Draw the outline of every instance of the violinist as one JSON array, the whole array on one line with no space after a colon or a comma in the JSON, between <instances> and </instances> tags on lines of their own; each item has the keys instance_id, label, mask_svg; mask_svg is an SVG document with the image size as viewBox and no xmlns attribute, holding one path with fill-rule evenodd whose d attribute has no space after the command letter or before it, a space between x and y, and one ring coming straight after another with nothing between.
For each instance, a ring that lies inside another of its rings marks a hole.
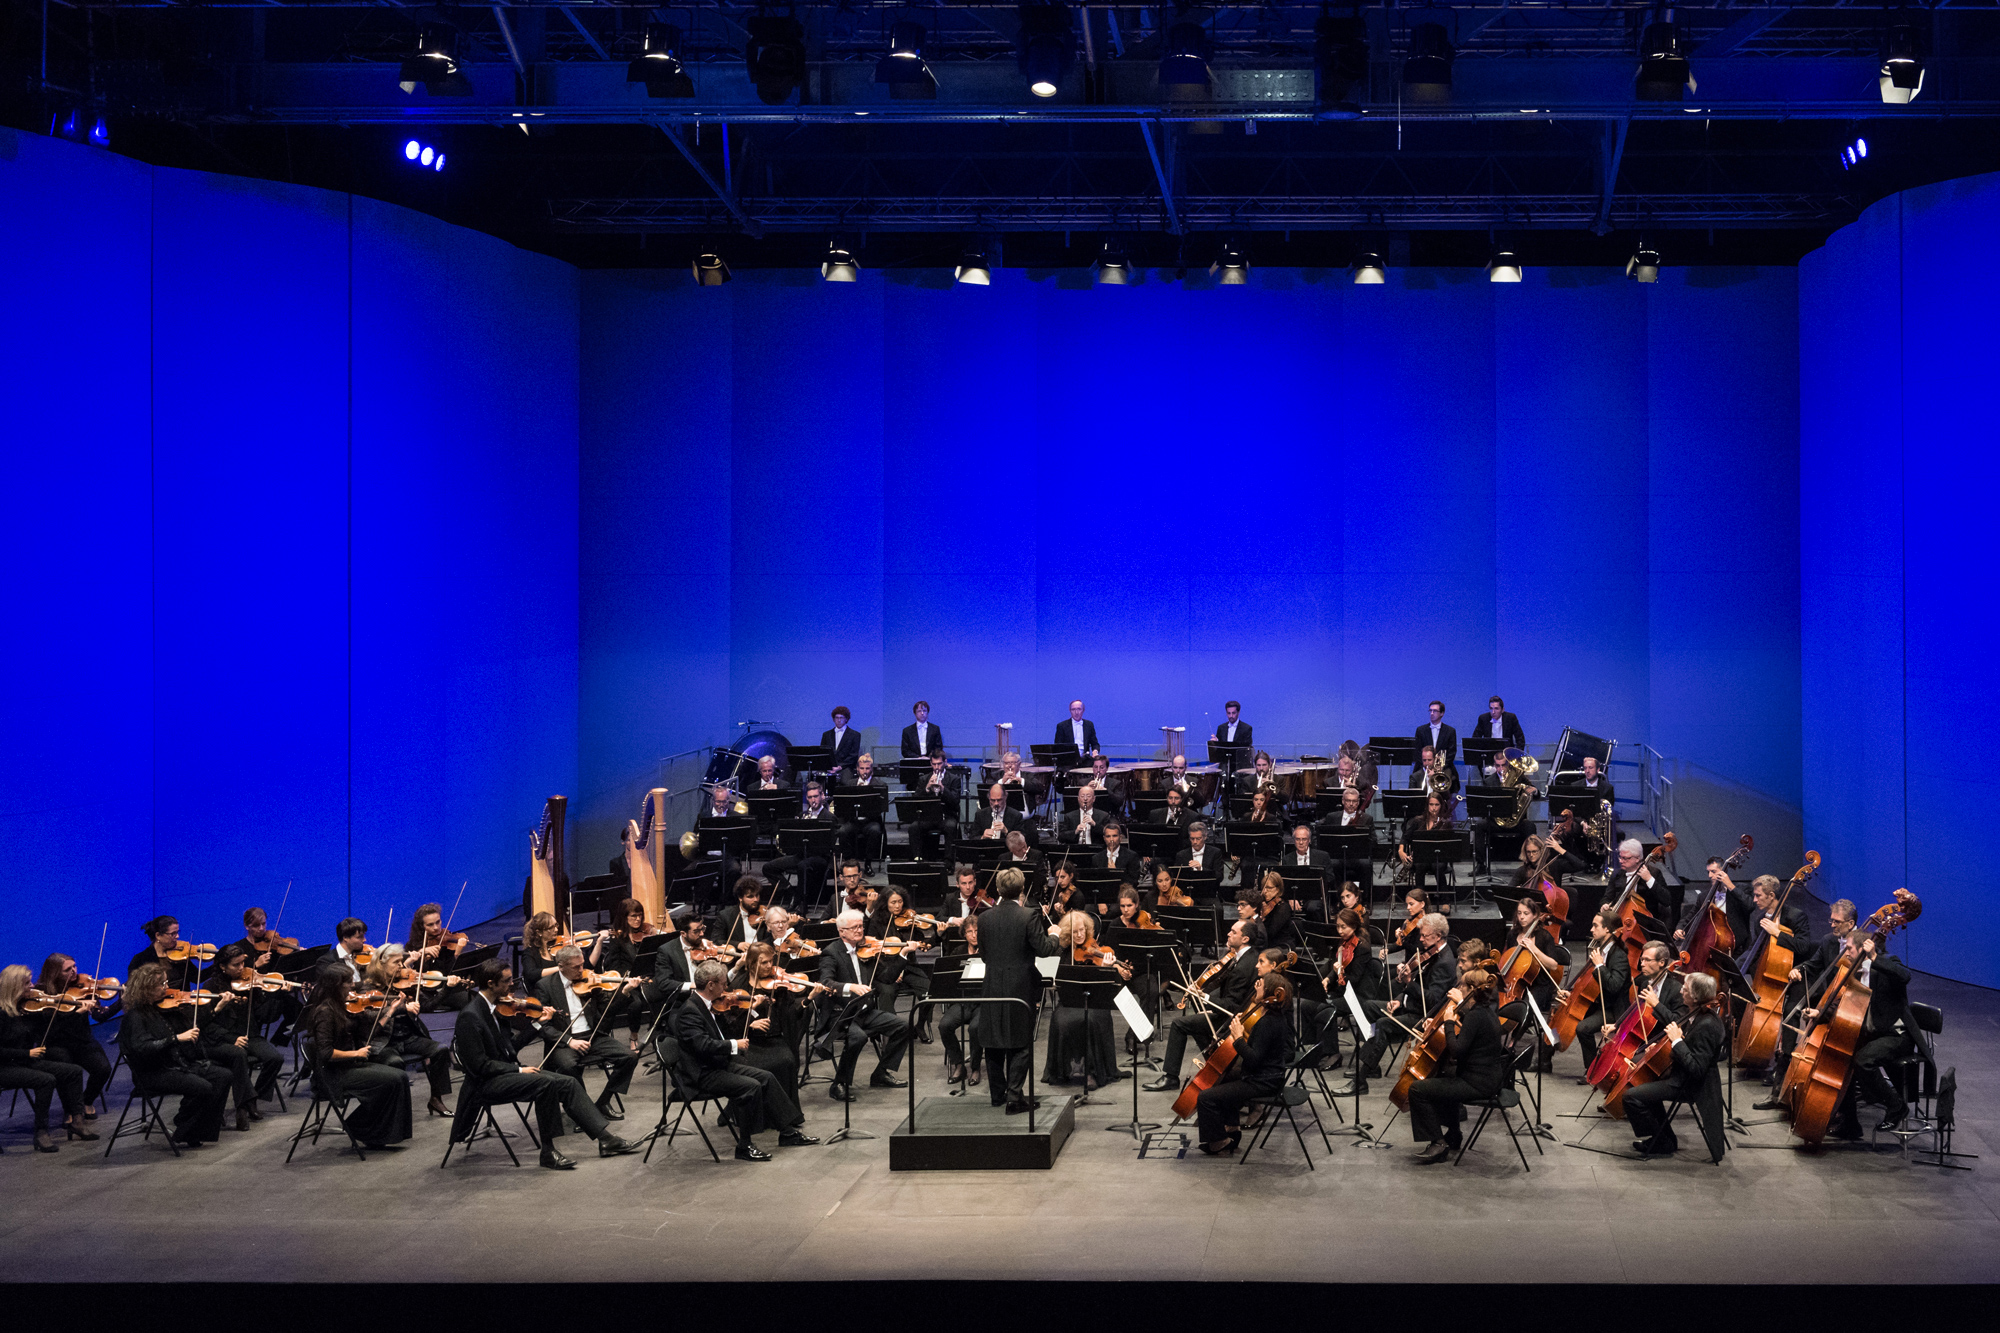
<instances>
[{"instance_id":1,"label":"violinist","mask_svg":"<svg viewBox=\"0 0 2000 1333\"><path fill-rule=\"evenodd\" d=\"M936 1006L935 1030L945 1052L948 1082L963 1082L968 1086L977 1086L981 1080L983 1055L976 1028L979 1005L960 1002L947 1002ZM970 958L978 954L978 917L974 916L965 920L955 956L951 942L947 944L947 956Z\"/></svg>"},{"instance_id":2,"label":"violinist","mask_svg":"<svg viewBox=\"0 0 2000 1333\"><path fill-rule=\"evenodd\" d=\"M1372 922L1368 902L1359 885L1353 882L1343 882L1338 889L1336 911L1351 911L1361 920L1368 945L1373 948L1382 948L1388 941L1383 929Z\"/></svg>"},{"instance_id":3,"label":"violinist","mask_svg":"<svg viewBox=\"0 0 2000 1333\"><path fill-rule=\"evenodd\" d=\"M192 955L176 959L168 956L181 945L178 919L167 915L161 915L147 922L142 928L148 939L148 945L128 961L127 977L148 964L160 966L165 973L168 989L189 990L199 985L201 961Z\"/></svg>"},{"instance_id":4,"label":"violinist","mask_svg":"<svg viewBox=\"0 0 2000 1333\"><path fill-rule=\"evenodd\" d=\"M1617 913L1605 907L1591 920L1588 953L1599 987L1600 1003L1576 1023L1575 1034L1587 1069L1595 1062L1603 1029L1616 1027L1631 1003L1632 983L1628 950L1615 936L1621 923ZM1568 989L1557 991L1556 999L1559 1004L1567 1004L1570 993Z\"/></svg>"},{"instance_id":5,"label":"violinist","mask_svg":"<svg viewBox=\"0 0 2000 1333\"><path fill-rule=\"evenodd\" d=\"M1435 1073L1412 1084L1409 1093L1409 1112L1413 1135L1421 1146L1413 1158L1421 1164L1436 1164L1460 1148L1463 1139L1458 1128L1465 1102L1494 1095L1507 1083L1507 1053L1494 1003L1498 978L1493 971L1475 967L1463 973L1444 998L1458 1007L1455 1018L1446 1021L1445 1055L1453 1073Z\"/></svg>"},{"instance_id":6,"label":"violinist","mask_svg":"<svg viewBox=\"0 0 2000 1333\"><path fill-rule=\"evenodd\" d=\"M639 1058L626 1039L612 1031L612 1018L639 1003L640 978L626 976L604 988L591 985L595 974L587 971L582 950L572 945L559 948L555 954L556 972L544 975L529 992L559 1015L537 1026L547 1052L540 1066L551 1073L575 1078L581 1084L585 1066L603 1067L608 1080L596 1100L597 1111L611 1121L623 1116L611 1109L612 1099L626 1093Z\"/></svg>"},{"instance_id":7,"label":"violinist","mask_svg":"<svg viewBox=\"0 0 2000 1333\"><path fill-rule=\"evenodd\" d=\"M330 958L347 971L351 983L358 988L361 978L363 964L357 960L367 952L368 926L358 918L345 918L338 923L336 929L336 945Z\"/></svg>"},{"instance_id":8,"label":"violinist","mask_svg":"<svg viewBox=\"0 0 2000 1333\"><path fill-rule=\"evenodd\" d=\"M543 978L557 970L555 955L562 946L557 941L560 932L555 916L549 912L538 912L528 920L524 928L521 950L525 985L531 993ZM595 968L601 955L603 941L601 936L593 945L591 954L585 961Z\"/></svg>"},{"instance_id":9,"label":"violinist","mask_svg":"<svg viewBox=\"0 0 2000 1333\"><path fill-rule=\"evenodd\" d=\"M572 1170L576 1164L555 1146L563 1132L565 1114L597 1143L600 1157L637 1152L637 1146L611 1133L606 1119L591 1102L576 1079L518 1063L512 1041L495 1007L512 989L512 970L495 958L479 963L472 972L476 998L457 1014L453 1045L467 1081L466 1095L460 1098L451 1133L453 1142L466 1140L476 1128L476 1106L486 1103L535 1100L541 1149L540 1165L547 1169Z\"/></svg>"},{"instance_id":10,"label":"violinist","mask_svg":"<svg viewBox=\"0 0 2000 1333\"><path fill-rule=\"evenodd\" d=\"M675 1058L676 1078L685 1089L728 1101L729 1122L737 1143L735 1157L743 1161L769 1161L771 1155L756 1146L752 1137L770 1124L780 1128L780 1146L813 1146L818 1140L804 1133L804 1121L795 1096L779 1086L779 1077L747 1058L748 1040L726 1037L714 1008L727 989L727 969L712 958L697 965L692 1000L676 1009L669 1020L670 1030L678 1045ZM768 1019L760 1017L751 1022L768 1024Z\"/></svg>"},{"instance_id":11,"label":"violinist","mask_svg":"<svg viewBox=\"0 0 2000 1333\"><path fill-rule=\"evenodd\" d=\"M810 956L806 947L812 944L797 932L797 925L804 917L794 917L791 912L781 906L773 905L765 910L765 932L769 937L768 941L781 956L789 950L799 957Z\"/></svg>"},{"instance_id":12,"label":"violinist","mask_svg":"<svg viewBox=\"0 0 2000 1333\"><path fill-rule=\"evenodd\" d=\"M866 939L862 912L850 908L836 916L839 938L822 949L817 979L838 997L840 1005L833 1015L832 1030L842 1035L843 1044L829 1096L836 1101L853 1101L852 1079L861 1054L872 1036L882 1038L882 1055L868 1083L875 1088L902 1088L908 1084L895 1076L910 1042L910 1028L894 1010L900 957L878 952L865 959L859 953Z\"/></svg>"},{"instance_id":13,"label":"violinist","mask_svg":"<svg viewBox=\"0 0 2000 1333\"><path fill-rule=\"evenodd\" d=\"M1270 1096L1283 1086L1293 1052L1294 1032L1290 1007L1293 988L1281 972L1271 972L1257 978L1249 1002L1250 1012L1230 1015L1227 1033L1238 1055L1222 1081L1202 1091L1196 1098L1197 1144L1205 1155L1215 1156L1233 1152L1241 1140L1241 1130L1235 1124L1245 1104L1253 1098Z\"/></svg>"},{"instance_id":14,"label":"violinist","mask_svg":"<svg viewBox=\"0 0 2000 1333\"><path fill-rule=\"evenodd\" d=\"M1226 938L1224 956L1186 990L1195 992L1184 1000L1186 1010L1169 1023L1161 1076L1144 1087L1146 1091L1177 1091L1181 1084L1180 1071L1189 1038L1210 1044L1219 1037L1221 1019L1239 1012L1250 999L1256 976L1256 949L1264 944L1264 930L1260 922L1239 920L1231 926Z\"/></svg>"},{"instance_id":15,"label":"violinist","mask_svg":"<svg viewBox=\"0 0 2000 1333\"><path fill-rule=\"evenodd\" d=\"M1195 902L1180 886L1172 868L1161 864L1153 873L1154 907L1193 908Z\"/></svg>"},{"instance_id":16,"label":"violinist","mask_svg":"<svg viewBox=\"0 0 2000 1333\"><path fill-rule=\"evenodd\" d=\"M612 915L612 925L607 931L599 956L604 970L633 976L639 971L640 945L646 939L660 933L648 920L644 904L630 897L620 900Z\"/></svg>"},{"instance_id":17,"label":"violinist","mask_svg":"<svg viewBox=\"0 0 2000 1333\"><path fill-rule=\"evenodd\" d=\"M1117 1063L1110 996L1116 987L1106 987L1104 996L1083 1007L1068 1005L1059 983L1056 1008L1052 1011L1043 1081L1054 1086L1081 1082L1088 1091L1124 1076ZM1094 917L1084 911L1070 911L1059 921L1057 941L1060 947L1058 981L1129 981L1134 973L1130 964L1116 958L1096 942Z\"/></svg>"},{"instance_id":18,"label":"violinist","mask_svg":"<svg viewBox=\"0 0 2000 1333\"><path fill-rule=\"evenodd\" d=\"M916 946L915 950L906 950L900 959L899 992L912 995L920 1002L929 996L932 977L930 966L913 956L915 951L928 951L937 949L937 931L932 918L919 919L910 904L908 890L892 884L881 899L888 927L883 936L891 935ZM916 1037L923 1044L932 1044L932 1010L920 1007L915 1010L917 1016Z\"/></svg>"},{"instance_id":19,"label":"violinist","mask_svg":"<svg viewBox=\"0 0 2000 1333\"><path fill-rule=\"evenodd\" d=\"M1376 1013L1386 1006L1388 991L1386 963L1376 957L1371 944L1365 919L1351 908L1344 908L1336 913L1334 928L1338 942L1331 961L1331 990L1338 991L1351 984L1366 1013L1372 1004Z\"/></svg>"},{"instance_id":20,"label":"violinist","mask_svg":"<svg viewBox=\"0 0 2000 1333\"><path fill-rule=\"evenodd\" d=\"M1302 910L1302 904L1285 899L1286 882L1280 872L1271 869L1263 874L1260 884L1260 897L1255 907L1264 924L1267 937L1273 944L1296 944L1295 914Z\"/></svg>"},{"instance_id":21,"label":"violinist","mask_svg":"<svg viewBox=\"0 0 2000 1333\"><path fill-rule=\"evenodd\" d=\"M1661 1108L1664 1103L1700 1092L1729 1050L1730 1040L1727 1024L1715 1011L1718 987L1714 978L1702 972L1681 978L1676 1016L1655 1029L1672 1043L1672 1072L1667 1078L1628 1088L1622 1102L1634 1136L1634 1149L1646 1155L1670 1155L1677 1150L1677 1139ZM1719 1093L1713 1114L1720 1115Z\"/></svg>"},{"instance_id":22,"label":"violinist","mask_svg":"<svg viewBox=\"0 0 2000 1333\"><path fill-rule=\"evenodd\" d=\"M1458 974L1448 922L1441 913L1427 913L1419 918L1414 946L1407 960L1395 968L1391 996L1381 1010L1384 1021L1374 1023L1374 1034L1355 1055L1354 1079L1346 1086L1333 1092L1336 1097L1366 1095L1369 1079L1381 1077L1380 1061L1391 1040L1410 1031L1445 1005L1447 993L1457 981Z\"/></svg>"},{"instance_id":23,"label":"violinist","mask_svg":"<svg viewBox=\"0 0 2000 1333\"><path fill-rule=\"evenodd\" d=\"M30 1012L24 1008L30 993L28 968L14 964L0 970L0 1089L28 1089L34 1116L33 1150L46 1154L59 1151L46 1124L52 1095L60 1095L67 1138L90 1141L100 1137L85 1126L83 1095L85 1072L81 1066L59 1060L47 1044L54 1013Z\"/></svg>"},{"instance_id":24,"label":"violinist","mask_svg":"<svg viewBox=\"0 0 2000 1333\"><path fill-rule=\"evenodd\" d=\"M1264 789L1254 793L1251 798L1251 807L1243 822L1255 826L1254 831L1276 831L1283 817L1279 807L1282 802L1274 789ZM1230 863L1239 868L1239 877L1245 880L1255 880L1262 864L1254 858L1246 868L1242 854L1230 856Z\"/></svg>"},{"instance_id":25,"label":"violinist","mask_svg":"<svg viewBox=\"0 0 2000 1333\"><path fill-rule=\"evenodd\" d=\"M276 929L268 927L266 911L260 907L251 907L243 912L244 936L239 942L249 952L248 965L254 969L265 969L279 959L295 959L300 949L298 940L280 937ZM302 1013L304 985L287 987L271 995L277 1024L269 1038L272 1045L283 1048L289 1045L289 1035ZM278 963L278 970L283 971L290 963Z\"/></svg>"},{"instance_id":26,"label":"violinist","mask_svg":"<svg viewBox=\"0 0 2000 1333\"><path fill-rule=\"evenodd\" d=\"M84 1120L94 1120L98 1116L95 1107L111 1077L111 1062L91 1030L93 1024L108 1020L117 1002L107 1003L97 992L89 992L77 1010L55 1012L44 1041L50 1059L79 1066L85 1071L86 1081L82 1095ZM58 952L45 959L36 988L48 995L62 994L80 986L81 977L72 958Z\"/></svg>"},{"instance_id":27,"label":"violinist","mask_svg":"<svg viewBox=\"0 0 2000 1333\"><path fill-rule=\"evenodd\" d=\"M701 944L703 929L699 919L688 915L681 917L682 929L667 931L668 937L656 951L650 1001L675 1006L692 993L695 964L691 952ZM673 925L675 919L670 916L668 925Z\"/></svg>"},{"instance_id":28,"label":"violinist","mask_svg":"<svg viewBox=\"0 0 2000 1333\"><path fill-rule=\"evenodd\" d=\"M147 1096L178 1095L181 1099L173 1124L173 1140L185 1148L198 1148L219 1138L231 1083L230 1072L202 1059L196 1045L200 1033L193 1026L182 1028L162 1005L168 994L168 970L163 963L144 963L127 977L126 1012L120 1027L119 1039L125 1063L133 1070L134 1089Z\"/></svg>"},{"instance_id":29,"label":"violinist","mask_svg":"<svg viewBox=\"0 0 2000 1333\"><path fill-rule=\"evenodd\" d=\"M841 868L839 887L841 903L846 908L861 911L866 916L876 911L879 905L879 894L864 880L861 863L850 861L843 864Z\"/></svg>"},{"instance_id":30,"label":"violinist","mask_svg":"<svg viewBox=\"0 0 2000 1333\"><path fill-rule=\"evenodd\" d=\"M1042 908L1043 917L1051 924L1059 924L1063 917L1073 911L1084 911L1086 907L1075 882L1074 871L1066 857L1055 861L1053 868L1049 900Z\"/></svg>"},{"instance_id":31,"label":"violinist","mask_svg":"<svg viewBox=\"0 0 2000 1333\"><path fill-rule=\"evenodd\" d=\"M1560 942L1559 929L1541 892L1533 890L1516 903L1511 945L1534 959L1526 989L1546 1022L1572 959L1571 951ZM1541 1026L1527 1014L1527 1001L1522 998L1499 1010L1499 1017L1508 1024L1530 1024L1538 1044L1538 1064L1541 1072L1548 1072L1554 1051L1542 1034Z\"/></svg>"},{"instance_id":32,"label":"violinist","mask_svg":"<svg viewBox=\"0 0 2000 1333\"><path fill-rule=\"evenodd\" d=\"M442 1099L452 1093L450 1049L433 1039L418 1015L420 1008L414 970L403 965L408 954L393 945L382 948L364 974L364 987L390 996L379 1015L371 1011L368 1041L372 1060L401 1072L416 1064L426 1070L430 1094L427 1103L427 1114L449 1118L452 1112Z\"/></svg>"},{"instance_id":33,"label":"violinist","mask_svg":"<svg viewBox=\"0 0 2000 1333\"><path fill-rule=\"evenodd\" d=\"M1128 884L1120 887L1117 896L1117 914L1111 926L1132 930L1159 930L1163 929L1142 906L1140 892L1135 886Z\"/></svg>"},{"instance_id":34,"label":"violinist","mask_svg":"<svg viewBox=\"0 0 2000 1333\"><path fill-rule=\"evenodd\" d=\"M352 1099L343 1116L347 1131L366 1148L377 1149L407 1140L413 1134L410 1085L401 1069L375 1062L367 1034L375 1027L375 1010L350 1013L348 1001L356 989L346 964L329 960L314 970L312 994L302 1018L306 1056L330 1093Z\"/></svg>"},{"instance_id":35,"label":"violinist","mask_svg":"<svg viewBox=\"0 0 2000 1333\"><path fill-rule=\"evenodd\" d=\"M730 985L767 999L760 1009L740 1011L724 1023L725 1034L744 1038L748 1045L739 1047L738 1058L772 1072L792 1112L782 1123L803 1122L797 1099L799 1042L808 1025L804 1001L819 990L818 983L806 980L802 988L783 971L777 950L769 943L759 942L746 947L741 964L730 979Z\"/></svg>"},{"instance_id":36,"label":"violinist","mask_svg":"<svg viewBox=\"0 0 2000 1333\"><path fill-rule=\"evenodd\" d=\"M942 910L946 923L943 939L948 947L955 939L962 939L965 925L993 905L992 900L979 889L976 867L961 863L954 866L955 895L947 899Z\"/></svg>"},{"instance_id":37,"label":"violinist","mask_svg":"<svg viewBox=\"0 0 2000 1333\"><path fill-rule=\"evenodd\" d=\"M1828 1132L1830 1138L1852 1141L1862 1137L1857 1103L1866 1101L1884 1106L1883 1118L1876 1127L1878 1132L1897 1130L1908 1111L1907 1104L1891 1080L1882 1071L1882 1066L1905 1056L1915 1045L1916 1021L1908 999L1909 967L1885 950L1886 937L1869 931L1850 929L1845 947L1855 960L1852 983L1868 988L1871 994L1852 1061L1852 1076ZM1837 1003L1823 996L1801 1016L1810 1028L1832 1021Z\"/></svg>"},{"instance_id":38,"label":"violinist","mask_svg":"<svg viewBox=\"0 0 2000 1333\"><path fill-rule=\"evenodd\" d=\"M249 1122L264 1118L257 1104L275 1099L277 1084L285 1066L285 1054L265 1037L266 1026L277 1017L282 996L251 986L240 991L236 986L254 976L247 948L234 942L220 950L205 982L220 997L202 1019L202 1044L208 1059L230 1071L237 1130L247 1130Z\"/></svg>"},{"instance_id":39,"label":"violinist","mask_svg":"<svg viewBox=\"0 0 2000 1333\"><path fill-rule=\"evenodd\" d=\"M461 954L474 947L468 936L458 932L447 932L443 923L443 908L441 903L426 903L416 909L404 954L405 964L419 972L438 971L447 974L446 982L420 990L420 1008L456 1011L469 1001L472 989L465 978L454 975Z\"/></svg>"},{"instance_id":40,"label":"violinist","mask_svg":"<svg viewBox=\"0 0 2000 1333\"><path fill-rule=\"evenodd\" d=\"M1406 912L1406 919L1395 927L1391 949L1402 949L1404 962L1420 947L1417 942L1418 933L1423 917L1431 911L1426 893L1420 886L1406 890L1403 900Z\"/></svg>"},{"instance_id":41,"label":"violinist","mask_svg":"<svg viewBox=\"0 0 2000 1333\"><path fill-rule=\"evenodd\" d=\"M765 885L757 876L745 874L736 881L737 905L723 911L716 924L716 933L712 938L721 943L732 945L741 945L769 939L763 929ZM852 869L858 875L859 867L851 864L843 870Z\"/></svg>"}]
</instances>

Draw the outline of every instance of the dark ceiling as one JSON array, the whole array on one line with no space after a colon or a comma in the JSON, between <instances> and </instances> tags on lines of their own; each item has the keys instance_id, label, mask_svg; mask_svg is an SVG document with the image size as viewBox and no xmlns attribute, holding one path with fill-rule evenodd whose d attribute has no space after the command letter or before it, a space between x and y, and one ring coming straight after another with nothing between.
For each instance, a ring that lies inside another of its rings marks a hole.
<instances>
[{"instance_id":1,"label":"dark ceiling","mask_svg":"<svg viewBox=\"0 0 2000 1333\"><path fill-rule=\"evenodd\" d=\"M1370 250L1394 264L1480 264L1500 245L1532 264L1623 264L1642 235L1672 264L1791 263L1876 199L1906 187L2000 168L2000 12L1991 3L1922 7L1739 5L1670 11L1694 84L1667 102L1634 96L1642 38L1669 15L1645 4L1486 3L1445 7L1266 5L1069 8L1067 65L1054 98L1032 97L1017 59L1023 10L1004 4L572 5L434 6L326 3L189 6L5 0L0 19L0 119L26 131L87 134L101 116L113 150L155 163L320 185L397 202L589 267L680 265L711 249L738 267L808 265L838 236L869 266L947 266L972 246L1017 267L1084 265L1114 236L1144 265L1205 265L1230 238L1257 264L1337 267ZM802 85L775 105L753 88L743 52L757 18L796 17L805 57ZM894 23L921 23L935 99L893 99L874 76ZM656 98L626 77L650 24L673 23L693 96ZM399 71L425 29L455 41L467 95L400 91ZM1427 23L1440 25L1455 55L1447 100L1417 103L1405 91L1404 60ZM1885 105L1878 87L1884 45L1899 33L1916 43L1926 82L1914 102ZM1177 25L1192 24L1211 48L1205 85L1162 84L1159 61ZM446 171L424 171L400 152L411 137L446 153ZM1314 41L1324 19L1348 42L1344 67ZM1841 151L1860 138L1870 151L1850 168Z\"/></svg>"}]
</instances>

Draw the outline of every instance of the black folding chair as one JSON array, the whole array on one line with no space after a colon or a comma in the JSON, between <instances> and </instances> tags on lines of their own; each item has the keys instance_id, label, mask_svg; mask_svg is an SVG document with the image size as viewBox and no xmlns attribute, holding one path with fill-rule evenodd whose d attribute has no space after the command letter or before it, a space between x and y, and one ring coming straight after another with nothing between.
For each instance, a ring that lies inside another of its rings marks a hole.
<instances>
[{"instance_id":1,"label":"black folding chair","mask_svg":"<svg viewBox=\"0 0 2000 1333\"><path fill-rule=\"evenodd\" d=\"M166 1094L149 1094L141 1090L135 1081L118 1122L107 1139L105 1154L107 1158L120 1137L136 1134L148 1140L153 1130L158 1129L175 1157L179 1157L181 1152L162 1116L162 1109ZM128 1129L127 1122L135 1102L140 1106L140 1120Z\"/></svg>"},{"instance_id":2,"label":"black folding chair","mask_svg":"<svg viewBox=\"0 0 2000 1333\"><path fill-rule=\"evenodd\" d=\"M1263 1121L1248 1136L1237 1165L1243 1164L1256 1149L1267 1144L1281 1116L1292 1128L1309 1169L1317 1171L1293 1112L1302 1105L1312 1112L1314 1123L1330 1156L1330 1142L1326 1137L1310 1092L1301 1082L1293 1081L1285 1084L1273 1094L1250 1099L1247 1106L1264 1109Z\"/></svg>"},{"instance_id":3,"label":"black folding chair","mask_svg":"<svg viewBox=\"0 0 2000 1333\"><path fill-rule=\"evenodd\" d=\"M346 1123L344 1110L351 1097L337 1093L331 1088L317 1062L308 1056L308 1076L311 1099L298 1128L292 1136L285 1163L290 1163L301 1141L309 1136L315 1147L324 1129L327 1118L331 1115L355 1152L358 1160L366 1162L363 1146Z\"/></svg>"},{"instance_id":4,"label":"black folding chair","mask_svg":"<svg viewBox=\"0 0 2000 1333\"><path fill-rule=\"evenodd\" d=\"M447 1148L439 1169L448 1165L454 1148L461 1143L465 1145L467 1155L471 1154L471 1146L488 1135L498 1138L515 1168L521 1165L508 1140L510 1135L499 1126L492 1110L494 1102L474 1090L469 1082L461 1087L460 1098L474 1098L469 1131L462 1139L448 1132ZM522 1109L523 1099L518 1099L504 1104L511 1105L519 1118L530 1142L539 1150L540 1144L533 1127ZM482 1118L486 1127L481 1128Z\"/></svg>"},{"instance_id":5,"label":"black folding chair","mask_svg":"<svg viewBox=\"0 0 2000 1333\"><path fill-rule=\"evenodd\" d=\"M714 1104L716 1099L693 1089L683 1088L676 1071L679 1048L677 1039L663 1032L655 1037L655 1051L662 1069L662 1109L659 1122L647 1136L648 1144L642 1163L648 1162L653 1148L664 1131L669 1148L691 1111L693 1126L717 1163L721 1160L701 1121L701 1107Z\"/></svg>"}]
</instances>

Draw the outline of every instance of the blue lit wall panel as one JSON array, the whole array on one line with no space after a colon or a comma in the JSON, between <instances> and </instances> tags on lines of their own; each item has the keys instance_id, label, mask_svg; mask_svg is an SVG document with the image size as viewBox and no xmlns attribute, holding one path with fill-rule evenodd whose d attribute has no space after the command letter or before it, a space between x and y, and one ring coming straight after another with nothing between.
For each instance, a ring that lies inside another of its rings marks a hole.
<instances>
[{"instance_id":1,"label":"blue lit wall panel","mask_svg":"<svg viewBox=\"0 0 2000 1333\"><path fill-rule=\"evenodd\" d=\"M141 165L84 147L0 128L0 265L11 310L35 314L0 321L0 381L6 384L4 427L11 504L0 530L0 558L14 571L7 652L0 655L0 726L7 760L0 764L0 838L10 850L0 903L17 934L9 957L37 967L51 950L77 954L91 968L107 919L115 976L140 942L135 925L152 913L153 739L148 304L151 173Z\"/></svg>"},{"instance_id":2,"label":"blue lit wall panel","mask_svg":"<svg viewBox=\"0 0 2000 1333\"><path fill-rule=\"evenodd\" d=\"M285 925L294 933L327 930L347 905L348 743L347 197L249 179L156 170L152 238L155 646L154 689L157 902L182 918L186 935L221 943L240 936L242 908L260 902L275 916L288 879L292 884Z\"/></svg>"}]
</instances>

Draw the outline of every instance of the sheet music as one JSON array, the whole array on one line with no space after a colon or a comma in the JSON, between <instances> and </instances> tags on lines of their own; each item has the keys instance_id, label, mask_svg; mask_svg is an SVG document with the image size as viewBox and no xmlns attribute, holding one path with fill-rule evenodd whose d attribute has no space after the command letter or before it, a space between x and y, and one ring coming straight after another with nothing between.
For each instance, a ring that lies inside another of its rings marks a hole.
<instances>
[{"instance_id":1,"label":"sheet music","mask_svg":"<svg viewBox=\"0 0 2000 1333\"><path fill-rule=\"evenodd\" d=\"M1122 986L1114 997L1114 1004L1118 1011L1125 1019L1136 1041L1144 1042L1152 1038L1155 1028L1139 1003L1128 988Z\"/></svg>"},{"instance_id":2,"label":"sheet music","mask_svg":"<svg viewBox=\"0 0 2000 1333\"><path fill-rule=\"evenodd\" d=\"M1371 1039L1374 1034L1373 1028L1367 1019L1351 981L1344 986L1344 997L1348 1008L1363 1041Z\"/></svg>"}]
</instances>

